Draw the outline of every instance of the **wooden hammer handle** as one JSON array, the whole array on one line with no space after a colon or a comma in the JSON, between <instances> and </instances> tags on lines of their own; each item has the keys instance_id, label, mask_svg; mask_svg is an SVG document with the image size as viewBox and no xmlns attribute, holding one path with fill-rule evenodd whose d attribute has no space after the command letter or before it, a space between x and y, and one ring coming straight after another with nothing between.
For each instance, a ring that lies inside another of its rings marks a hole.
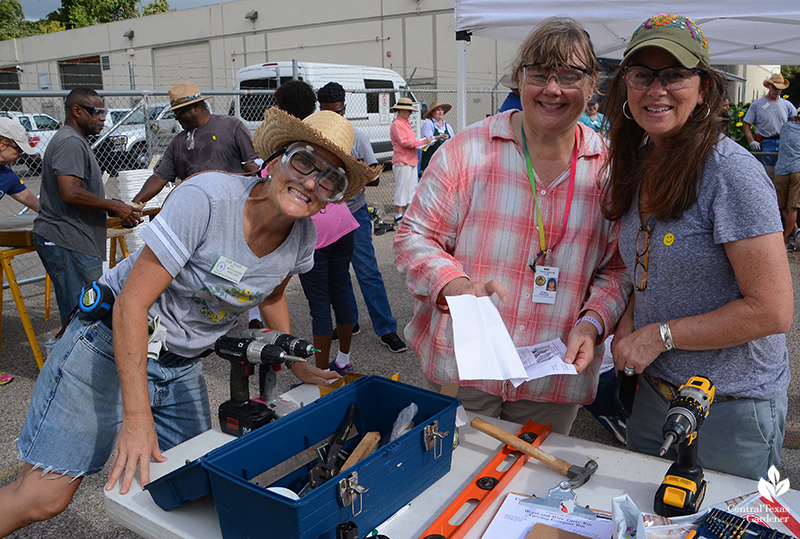
<instances>
[{"instance_id":1,"label":"wooden hammer handle","mask_svg":"<svg viewBox=\"0 0 800 539\"><path fill-rule=\"evenodd\" d=\"M470 423L473 428L486 434L525 454L534 458L542 462L565 475L567 475L571 465L567 462L561 459L557 458L509 433L479 418L474 418Z\"/></svg>"}]
</instances>

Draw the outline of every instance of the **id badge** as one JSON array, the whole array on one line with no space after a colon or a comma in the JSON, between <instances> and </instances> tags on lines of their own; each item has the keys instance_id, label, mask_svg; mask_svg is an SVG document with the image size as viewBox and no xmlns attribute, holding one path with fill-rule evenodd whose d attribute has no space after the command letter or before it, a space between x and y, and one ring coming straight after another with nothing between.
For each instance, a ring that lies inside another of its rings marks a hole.
<instances>
[{"instance_id":1,"label":"id badge","mask_svg":"<svg viewBox=\"0 0 800 539\"><path fill-rule=\"evenodd\" d=\"M534 285L532 300L534 303L555 304L558 285L558 280L559 268L547 266L537 266L535 270Z\"/></svg>"},{"instance_id":2,"label":"id badge","mask_svg":"<svg viewBox=\"0 0 800 539\"><path fill-rule=\"evenodd\" d=\"M211 273L224 279L237 284L239 283L247 269L247 267L221 254L211 270Z\"/></svg>"}]
</instances>

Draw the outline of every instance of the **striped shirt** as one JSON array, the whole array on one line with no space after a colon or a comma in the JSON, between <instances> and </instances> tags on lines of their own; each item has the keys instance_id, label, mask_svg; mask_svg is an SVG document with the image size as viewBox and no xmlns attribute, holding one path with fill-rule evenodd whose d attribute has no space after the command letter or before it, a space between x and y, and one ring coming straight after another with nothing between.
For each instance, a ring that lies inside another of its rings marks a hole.
<instances>
[{"instance_id":1,"label":"striped shirt","mask_svg":"<svg viewBox=\"0 0 800 539\"><path fill-rule=\"evenodd\" d=\"M554 305L531 302L535 274L530 267L540 249L533 197L523 154L513 134L510 111L489 118L464 130L436 153L422 179L415 198L404 218L394 244L396 263L416 300L414 316L404 332L420 359L426 376L438 383L458 381L450 319L433 305L444 285L459 276L483 283L496 278L505 286L509 296L507 304L494 300L516 347L527 346L561 337L564 342L581 313L590 309L599 313L608 332L622 314L631 289L617 245L619 226L602 218L600 170L607 156L602 139L591 128L582 125L573 199L565 236L553 252L550 264L560 269L557 297ZM516 388L508 381L460 381L461 385L468 385L510 401L522 400L585 404L594 400L603 348L595 348L595 360L582 374L551 376L525 383ZM537 181L537 200L542 214L548 248L560 237L567 200L569 168L547 188Z\"/></svg>"}]
</instances>

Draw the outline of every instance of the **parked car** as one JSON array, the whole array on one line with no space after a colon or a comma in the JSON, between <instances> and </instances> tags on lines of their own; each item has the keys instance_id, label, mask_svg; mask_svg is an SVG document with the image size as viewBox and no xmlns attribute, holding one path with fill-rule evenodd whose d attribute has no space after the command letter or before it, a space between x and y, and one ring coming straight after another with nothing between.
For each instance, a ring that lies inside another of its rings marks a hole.
<instances>
[{"instance_id":1,"label":"parked car","mask_svg":"<svg viewBox=\"0 0 800 539\"><path fill-rule=\"evenodd\" d=\"M123 121L131 109L110 109L106 121L106 125L100 135L109 134L100 144L92 144L101 169L115 176L120 170L147 169L153 154L163 154L173 135L181 130L180 124L174 118L173 112L169 110L169 103L156 103L137 110Z\"/></svg>"},{"instance_id":2,"label":"parked car","mask_svg":"<svg viewBox=\"0 0 800 539\"><path fill-rule=\"evenodd\" d=\"M30 174L37 175L41 173L42 165L42 161L46 148L49 142L61 126L61 122L54 118L46 114L40 113L27 113L12 111L0 111L0 117L4 117L16 120L24 127L28 135L29 142L34 149L36 153L32 155L23 154L18 161L18 163L26 166Z\"/></svg>"}]
</instances>

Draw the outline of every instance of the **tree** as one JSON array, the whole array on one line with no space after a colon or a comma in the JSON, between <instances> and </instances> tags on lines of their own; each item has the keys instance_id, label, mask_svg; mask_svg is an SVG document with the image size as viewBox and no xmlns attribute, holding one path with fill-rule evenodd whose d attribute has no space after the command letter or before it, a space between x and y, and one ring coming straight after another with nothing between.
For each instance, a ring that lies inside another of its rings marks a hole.
<instances>
[{"instance_id":1,"label":"tree","mask_svg":"<svg viewBox=\"0 0 800 539\"><path fill-rule=\"evenodd\" d=\"M172 11L176 11L176 9L170 7L168 0L154 0L149 4L143 6L143 16L146 16L161 13Z\"/></svg>"},{"instance_id":2,"label":"tree","mask_svg":"<svg viewBox=\"0 0 800 539\"><path fill-rule=\"evenodd\" d=\"M60 31L65 29L64 25L60 23L52 21L43 21L33 22L25 20L23 10L18 0L0 0L0 41L5 40Z\"/></svg>"},{"instance_id":3,"label":"tree","mask_svg":"<svg viewBox=\"0 0 800 539\"><path fill-rule=\"evenodd\" d=\"M785 96L788 95L787 99L796 106L800 106L800 66L795 65L791 66L782 66L781 71L782 75L788 80L790 84L788 88L780 93Z\"/></svg>"},{"instance_id":4,"label":"tree","mask_svg":"<svg viewBox=\"0 0 800 539\"><path fill-rule=\"evenodd\" d=\"M140 16L172 11L167 0L154 0L149 4L145 5L138 0L62 0L62 8L48 15L48 19L61 22L68 28L77 28L110 22L135 18Z\"/></svg>"}]
</instances>

